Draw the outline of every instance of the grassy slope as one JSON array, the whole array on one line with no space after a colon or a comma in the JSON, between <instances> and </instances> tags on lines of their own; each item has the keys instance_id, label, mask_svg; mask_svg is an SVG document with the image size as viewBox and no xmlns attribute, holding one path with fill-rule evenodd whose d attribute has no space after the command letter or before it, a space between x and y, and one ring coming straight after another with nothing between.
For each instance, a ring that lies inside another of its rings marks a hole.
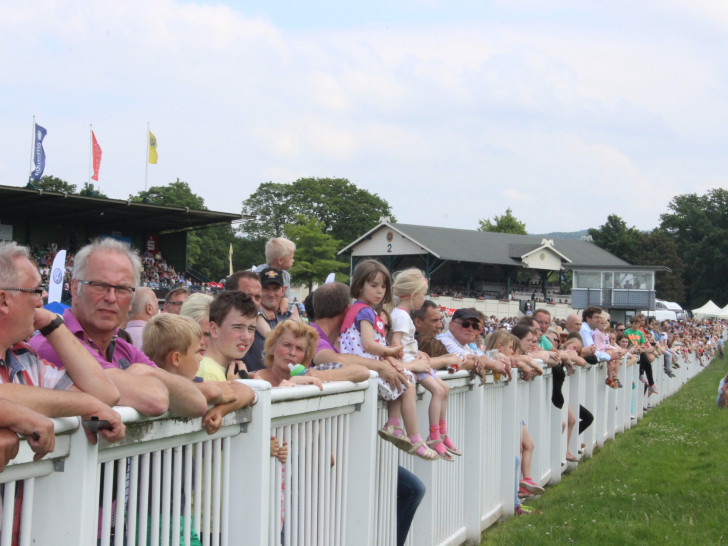
<instances>
[{"instance_id":1,"label":"grassy slope","mask_svg":"<svg viewBox=\"0 0 728 546\"><path fill-rule=\"evenodd\" d=\"M483 544L720 544L728 541L728 410L718 410L715 403L718 383L728 368L728 359L717 360L674 395L649 412L638 425L597 451L594 457L580 464L577 470L565 476L559 485L548 488L543 496L528 504L543 513L512 518L489 529L483 535Z\"/></svg>"}]
</instances>

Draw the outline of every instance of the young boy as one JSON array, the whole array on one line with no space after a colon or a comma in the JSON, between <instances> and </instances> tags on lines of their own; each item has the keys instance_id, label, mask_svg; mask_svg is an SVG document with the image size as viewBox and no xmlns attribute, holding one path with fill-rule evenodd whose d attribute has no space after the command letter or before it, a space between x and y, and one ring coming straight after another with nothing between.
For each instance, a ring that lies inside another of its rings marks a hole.
<instances>
[{"instance_id":1,"label":"young boy","mask_svg":"<svg viewBox=\"0 0 728 546\"><path fill-rule=\"evenodd\" d=\"M265 250L266 264L262 264L256 267L254 271L259 272L268 267L274 268L280 270L282 274L283 285L285 290L285 294L279 307L280 314L284 314L289 311L289 301L290 275L288 271L292 266L294 262L294 255L296 248L295 243L285 238L280 237L271 239L266 243Z\"/></svg>"},{"instance_id":2,"label":"young boy","mask_svg":"<svg viewBox=\"0 0 728 546\"><path fill-rule=\"evenodd\" d=\"M223 416L242 407L252 404L256 395L247 385L233 381L216 382L203 380L195 377L200 363L199 349L202 338L202 331L198 324L189 317L166 313L156 316L148 322L143 331L142 338L146 344L146 354L156 364L167 372L194 380L200 390L205 396L208 403L214 406L203 417L202 424L208 434L212 434L220 428Z\"/></svg>"},{"instance_id":3,"label":"young boy","mask_svg":"<svg viewBox=\"0 0 728 546\"><path fill-rule=\"evenodd\" d=\"M227 368L232 361L242 359L247 352L254 340L258 310L254 302L247 294L237 291L220 293L211 304L209 313L210 331L210 337L207 350L200 364L197 376L209 381L227 381Z\"/></svg>"}]
</instances>

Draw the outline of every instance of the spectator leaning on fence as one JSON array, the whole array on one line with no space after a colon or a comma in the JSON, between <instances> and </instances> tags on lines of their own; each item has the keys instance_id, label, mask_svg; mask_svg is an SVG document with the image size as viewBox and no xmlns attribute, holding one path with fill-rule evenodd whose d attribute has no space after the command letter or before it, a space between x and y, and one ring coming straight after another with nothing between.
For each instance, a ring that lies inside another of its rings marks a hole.
<instances>
[{"instance_id":1,"label":"spectator leaning on fence","mask_svg":"<svg viewBox=\"0 0 728 546\"><path fill-rule=\"evenodd\" d=\"M148 348L148 356L160 367L170 373L192 380L205 397L208 404L213 405L203 417L202 424L209 434L215 433L221 426L224 415L254 402L255 394L247 385L234 381L204 381L195 377L200 363L201 357L199 350L202 338L202 330L194 320L186 316L170 314L161 314L151 320L144 329L143 337Z\"/></svg>"},{"instance_id":2,"label":"spectator leaning on fence","mask_svg":"<svg viewBox=\"0 0 728 546\"><path fill-rule=\"evenodd\" d=\"M197 376L209 381L225 381L227 377L227 370L233 361L242 359L250 348L253 341L256 328L257 309L250 297L244 293L239 291L219 293L210 305L210 337L207 350L200 366Z\"/></svg>"},{"instance_id":3,"label":"spectator leaning on fence","mask_svg":"<svg viewBox=\"0 0 728 546\"><path fill-rule=\"evenodd\" d=\"M158 368L143 352L117 336L119 326L126 318L138 280L141 266L138 255L125 243L108 238L95 241L81 249L76 255L72 287L72 307L64 312L63 318L71 331L115 384L121 394L118 404L130 406L147 415L159 415L168 410L178 416L203 416L208 409L203 395L187 381ZM30 341L41 357L59 366L67 363L41 334Z\"/></svg>"},{"instance_id":4,"label":"spectator leaning on fence","mask_svg":"<svg viewBox=\"0 0 728 546\"><path fill-rule=\"evenodd\" d=\"M109 407L119 400L119 392L64 324L60 316L42 308L43 289L36 265L30 261L28 249L13 242L2 242L0 246L0 367L0 398L26 407L34 411L27 411L10 403L4 405L1 425L9 426L13 431L23 434L36 454L44 454L53 450L53 425L34 412L51 417L80 416L87 420L93 417L109 421L111 428L99 433L110 442L124 437L125 428L119 415ZM35 351L24 342L36 329L69 365L65 370L38 357ZM87 431L90 440L95 441L96 433Z\"/></svg>"}]
</instances>

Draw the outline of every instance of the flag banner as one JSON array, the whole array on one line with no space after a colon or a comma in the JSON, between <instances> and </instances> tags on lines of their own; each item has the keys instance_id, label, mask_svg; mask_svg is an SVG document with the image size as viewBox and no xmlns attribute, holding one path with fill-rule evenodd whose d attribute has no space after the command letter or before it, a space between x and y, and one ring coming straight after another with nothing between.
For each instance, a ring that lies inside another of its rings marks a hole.
<instances>
[{"instance_id":1,"label":"flag banner","mask_svg":"<svg viewBox=\"0 0 728 546\"><path fill-rule=\"evenodd\" d=\"M156 138L150 130L149 132L149 142L148 163L152 164L156 164L158 159L157 146L157 142Z\"/></svg>"},{"instance_id":2,"label":"flag banner","mask_svg":"<svg viewBox=\"0 0 728 546\"><path fill-rule=\"evenodd\" d=\"M45 165L45 153L43 147L43 141L47 133L46 129L35 123L35 137L33 155L33 160L34 168L30 176L30 181L39 181L44 171Z\"/></svg>"},{"instance_id":3,"label":"flag banner","mask_svg":"<svg viewBox=\"0 0 728 546\"><path fill-rule=\"evenodd\" d=\"M232 261L233 251L233 247L232 243L230 243L229 250L229 275L233 275L233 266Z\"/></svg>"},{"instance_id":4,"label":"flag banner","mask_svg":"<svg viewBox=\"0 0 728 546\"><path fill-rule=\"evenodd\" d=\"M65 266L66 250L60 250L54 259L49 282L48 295L48 303L56 302L60 302L62 295L64 278L66 270Z\"/></svg>"},{"instance_id":5,"label":"flag banner","mask_svg":"<svg viewBox=\"0 0 728 546\"><path fill-rule=\"evenodd\" d=\"M99 173L102 151L99 145L95 136L94 132L92 130L92 146L93 168L93 174L90 178L98 182Z\"/></svg>"}]
</instances>

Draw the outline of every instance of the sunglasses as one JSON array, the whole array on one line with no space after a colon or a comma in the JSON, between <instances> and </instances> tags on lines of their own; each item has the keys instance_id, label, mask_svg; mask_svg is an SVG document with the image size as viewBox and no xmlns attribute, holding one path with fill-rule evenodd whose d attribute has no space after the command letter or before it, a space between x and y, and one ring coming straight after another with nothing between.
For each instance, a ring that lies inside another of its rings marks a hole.
<instances>
[{"instance_id":1,"label":"sunglasses","mask_svg":"<svg viewBox=\"0 0 728 546\"><path fill-rule=\"evenodd\" d=\"M479 322L477 321L459 320L457 321L452 321L460 325L464 328L469 329L478 330L480 329Z\"/></svg>"},{"instance_id":2,"label":"sunglasses","mask_svg":"<svg viewBox=\"0 0 728 546\"><path fill-rule=\"evenodd\" d=\"M621 332L625 331L625 328L617 328L616 330L617 332Z\"/></svg>"}]
</instances>

